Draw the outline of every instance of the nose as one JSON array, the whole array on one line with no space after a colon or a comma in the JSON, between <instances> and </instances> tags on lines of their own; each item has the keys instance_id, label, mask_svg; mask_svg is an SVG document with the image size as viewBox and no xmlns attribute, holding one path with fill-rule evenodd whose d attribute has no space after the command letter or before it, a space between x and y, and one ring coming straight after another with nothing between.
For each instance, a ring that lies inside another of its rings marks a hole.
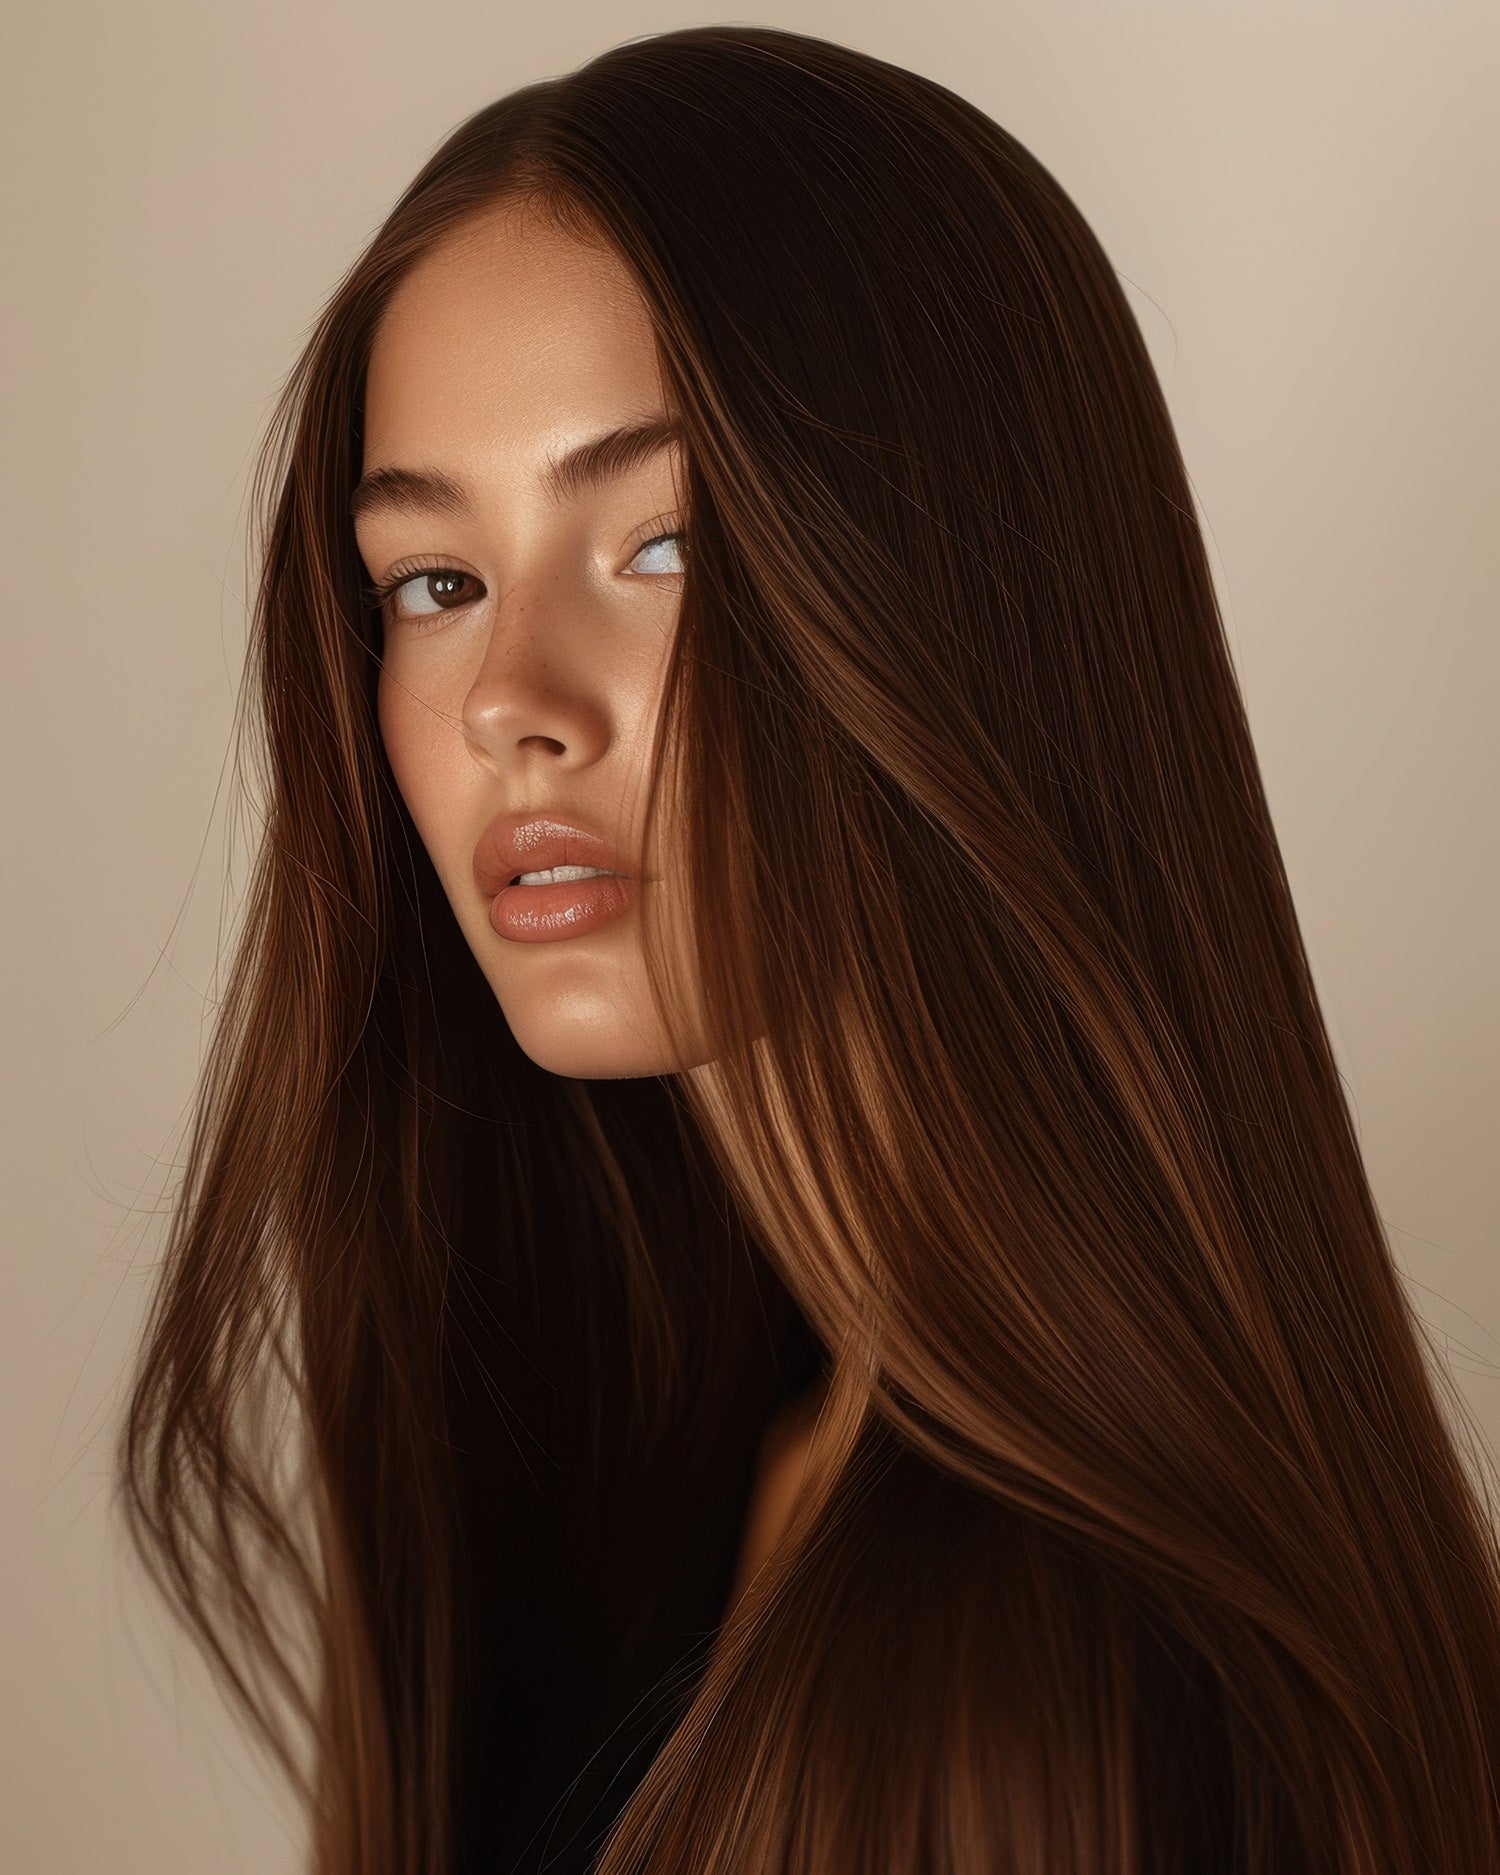
<instances>
[{"instance_id":1,"label":"nose","mask_svg":"<svg viewBox=\"0 0 1500 1875\"><path fill-rule=\"evenodd\" d=\"M507 775L533 762L582 769L600 758L610 744L611 724L608 674L596 653L600 634L587 631L587 601L555 579L547 590L540 582L513 587L497 605L483 657L464 698L462 717L465 736L476 759Z\"/></svg>"}]
</instances>

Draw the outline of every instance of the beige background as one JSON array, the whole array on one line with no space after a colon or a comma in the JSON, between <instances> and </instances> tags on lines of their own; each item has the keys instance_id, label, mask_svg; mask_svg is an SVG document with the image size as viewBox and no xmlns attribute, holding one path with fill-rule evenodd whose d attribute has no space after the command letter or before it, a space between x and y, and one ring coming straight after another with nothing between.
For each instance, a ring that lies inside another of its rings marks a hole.
<instances>
[{"instance_id":1,"label":"beige background","mask_svg":"<svg viewBox=\"0 0 1500 1875\"><path fill-rule=\"evenodd\" d=\"M628 36L723 15L647 4L175 4L59 3L22 9L5 33L6 365L3 748L6 1248L0 1275L0 1866L18 1874L298 1870L301 1834L126 1562L108 1511L111 1437L212 998L214 943L245 873L222 784L245 628L242 512L251 447L319 302L430 149L472 108ZM1500 1287L1496 1273L1496 868L1497 160L1500 11L1491 4L1094 4L945 0L890 6L829 2L749 16L843 40L925 72L971 97L1029 145L1076 199L1126 282L1163 378L1204 516L1272 804L1376 1191L1399 1258L1489 1437L1500 1449Z\"/></svg>"}]
</instances>

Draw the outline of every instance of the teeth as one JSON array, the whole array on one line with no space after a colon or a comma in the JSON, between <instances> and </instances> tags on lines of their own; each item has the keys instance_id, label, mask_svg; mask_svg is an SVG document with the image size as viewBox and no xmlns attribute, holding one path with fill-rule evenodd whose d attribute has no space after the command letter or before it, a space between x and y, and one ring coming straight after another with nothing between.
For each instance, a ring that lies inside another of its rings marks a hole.
<instances>
[{"instance_id":1,"label":"teeth","mask_svg":"<svg viewBox=\"0 0 1500 1875\"><path fill-rule=\"evenodd\" d=\"M517 883L524 885L537 885L566 882L596 876L622 876L601 868L572 865L567 865L545 870L520 874Z\"/></svg>"}]
</instances>

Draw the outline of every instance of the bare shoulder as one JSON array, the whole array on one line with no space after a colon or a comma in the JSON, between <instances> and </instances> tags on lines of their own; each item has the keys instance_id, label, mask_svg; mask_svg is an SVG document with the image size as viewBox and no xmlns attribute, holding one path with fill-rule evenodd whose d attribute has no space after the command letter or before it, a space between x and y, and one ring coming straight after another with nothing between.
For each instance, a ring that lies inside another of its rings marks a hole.
<instances>
[{"instance_id":1,"label":"bare shoulder","mask_svg":"<svg viewBox=\"0 0 1500 1875\"><path fill-rule=\"evenodd\" d=\"M761 1436L756 1473L744 1526L736 1574L729 1601L732 1608L752 1577L772 1552L796 1505L819 1412L828 1393L828 1381L822 1379L777 1409L768 1421Z\"/></svg>"},{"instance_id":2,"label":"bare shoulder","mask_svg":"<svg viewBox=\"0 0 1500 1875\"><path fill-rule=\"evenodd\" d=\"M759 1463L762 1471L773 1471L782 1466L803 1460L817 1420L828 1393L828 1381L821 1377L801 1393L786 1401L772 1414L762 1434Z\"/></svg>"}]
</instances>

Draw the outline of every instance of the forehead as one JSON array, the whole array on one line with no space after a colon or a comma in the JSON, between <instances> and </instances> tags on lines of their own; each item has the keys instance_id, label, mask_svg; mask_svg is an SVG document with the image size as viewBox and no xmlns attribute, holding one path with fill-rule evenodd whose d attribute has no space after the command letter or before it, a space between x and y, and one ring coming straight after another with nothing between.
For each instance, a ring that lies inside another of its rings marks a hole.
<instances>
[{"instance_id":1,"label":"forehead","mask_svg":"<svg viewBox=\"0 0 1500 1875\"><path fill-rule=\"evenodd\" d=\"M549 447L571 433L657 409L663 401L649 311L628 269L611 247L584 242L556 228L537 210L509 203L476 216L417 261L399 281L374 333L366 377L364 439L366 463L413 455L435 458Z\"/></svg>"}]
</instances>

